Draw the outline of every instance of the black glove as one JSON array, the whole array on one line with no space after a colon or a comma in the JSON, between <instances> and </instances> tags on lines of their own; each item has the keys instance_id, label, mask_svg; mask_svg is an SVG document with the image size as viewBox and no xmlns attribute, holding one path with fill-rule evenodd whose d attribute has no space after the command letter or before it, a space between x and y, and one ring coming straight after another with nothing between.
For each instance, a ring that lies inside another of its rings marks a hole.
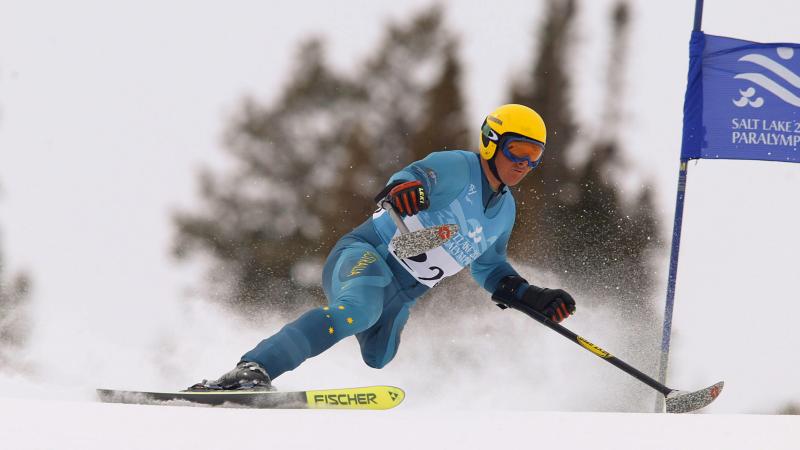
<instances>
[{"instance_id":1,"label":"black glove","mask_svg":"<svg viewBox=\"0 0 800 450\"><path fill-rule=\"evenodd\" d=\"M529 307L543 314L556 323L561 322L576 311L576 304L571 295L560 289L548 289L528 284L521 276L507 276L501 280L492 297L501 308L508 307L514 307L521 304Z\"/></svg>"},{"instance_id":2,"label":"black glove","mask_svg":"<svg viewBox=\"0 0 800 450\"><path fill-rule=\"evenodd\" d=\"M522 302L547 316L553 321L557 323L561 322L575 312L576 308L576 304L572 296L563 290L542 288L530 284L527 290L523 293Z\"/></svg>"},{"instance_id":3,"label":"black glove","mask_svg":"<svg viewBox=\"0 0 800 450\"><path fill-rule=\"evenodd\" d=\"M424 189L421 182L417 180L411 181L396 181L386 186L374 199L381 207L384 200L391 203L395 209L402 217L416 214L429 207L427 194Z\"/></svg>"}]
</instances>

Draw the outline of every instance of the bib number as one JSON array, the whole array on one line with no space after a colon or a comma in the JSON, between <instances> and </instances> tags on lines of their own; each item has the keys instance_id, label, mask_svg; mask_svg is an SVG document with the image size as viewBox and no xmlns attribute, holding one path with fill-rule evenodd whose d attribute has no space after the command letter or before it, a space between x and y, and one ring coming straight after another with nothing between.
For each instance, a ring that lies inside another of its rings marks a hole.
<instances>
[{"instance_id":1,"label":"bib number","mask_svg":"<svg viewBox=\"0 0 800 450\"><path fill-rule=\"evenodd\" d=\"M436 282L443 277L445 272L442 268L435 266L431 266L427 269L432 272L432 276L428 277L422 274L418 274L417 279L425 281L432 281ZM406 258L417 263L423 263L427 261L427 256L424 252L423 254L408 258ZM419 268L418 266L416 270L407 263L405 259L398 258L407 268L417 274Z\"/></svg>"}]
</instances>

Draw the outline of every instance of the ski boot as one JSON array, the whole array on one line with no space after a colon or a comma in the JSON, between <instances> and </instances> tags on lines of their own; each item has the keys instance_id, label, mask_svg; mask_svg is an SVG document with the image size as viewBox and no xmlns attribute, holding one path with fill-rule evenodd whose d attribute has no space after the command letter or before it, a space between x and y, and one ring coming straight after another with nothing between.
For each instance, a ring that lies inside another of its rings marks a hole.
<instances>
[{"instance_id":1,"label":"ski boot","mask_svg":"<svg viewBox=\"0 0 800 450\"><path fill-rule=\"evenodd\" d=\"M254 362L240 361L234 369L222 375L219 379L211 381L205 380L188 388L183 392L197 392L220 391L238 390L257 391L274 391L275 389L271 383L270 377L262 366Z\"/></svg>"}]
</instances>

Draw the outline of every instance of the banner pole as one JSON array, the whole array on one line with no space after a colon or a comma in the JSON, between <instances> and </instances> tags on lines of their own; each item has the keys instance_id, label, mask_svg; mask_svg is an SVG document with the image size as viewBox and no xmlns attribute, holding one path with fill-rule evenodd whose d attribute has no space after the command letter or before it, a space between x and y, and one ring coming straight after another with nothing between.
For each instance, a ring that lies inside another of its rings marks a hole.
<instances>
[{"instance_id":1,"label":"banner pole","mask_svg":"<svg viewBox=\"0 0 800 450\"><path fill-rule=\"evenodd\" d=\"M701 31L702 20L703 12L703 0L696 0L696 4L694 22L693 31Z\"/></svg>"},{"instance_id":2,"label":"banner pole","mask_svg":"<svg viewBox=\"0 0 800 450\"><path fill-rule=\"evenodd\" d=\"M665 309L662 333L662 340L659 367L658 381L662 384L666 384L669 355L676 283L680 243L688 168L688 158L682 157L680 161L676 203L672 237L672 242ZM701 31L704 0L696 0L693 30L697 32ZM663 403L659 397L656 401L655 412L663 412Z\"/></svg>"}]
</instances>

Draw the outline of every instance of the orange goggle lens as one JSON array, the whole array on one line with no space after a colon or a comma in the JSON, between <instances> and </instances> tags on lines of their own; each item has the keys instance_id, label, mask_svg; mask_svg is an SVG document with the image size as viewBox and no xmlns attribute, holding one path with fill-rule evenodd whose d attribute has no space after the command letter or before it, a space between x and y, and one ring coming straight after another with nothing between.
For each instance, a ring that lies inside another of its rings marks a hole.
<instances>
[{"instance_id":1,"label":"orange goggle lens","mask_svg":"<svg viewBox=\"0 0 800 450\"><path fill-rule=\"evenodd\" d=\"M505 156L514 163L525 162L532 168L536 168L541 161L544 149L539 142L528 139L522 138L511 138L504 141L502 145L502 150Z\"/></svg>"}]
</instances>

